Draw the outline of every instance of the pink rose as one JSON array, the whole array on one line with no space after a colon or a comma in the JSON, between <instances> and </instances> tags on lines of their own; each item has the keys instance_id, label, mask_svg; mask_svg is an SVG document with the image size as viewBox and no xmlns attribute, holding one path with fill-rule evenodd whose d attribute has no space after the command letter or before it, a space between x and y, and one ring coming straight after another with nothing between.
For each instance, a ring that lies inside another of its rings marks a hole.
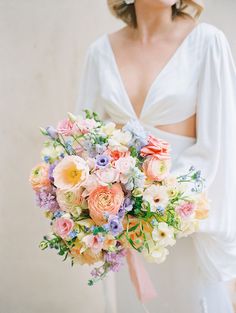
<instances>
[{"instance_id":1,"label":"pink rose","mask_svg":"<svg viewBox=\"0 0 236 313\"><path fill-rule=\"evenodd\" d=\"M151 135L149 135L148 138L148 144L141 149L141 156L143 157L151 155L161 160L165 160L170 158L170 147L169 143L161 139L158 139L154 137Z\"/></svg>"},{"instance_id":2,"label":"pink rose","mask_svg":"<svg viewBox=\"0 0 236 313\"><path fill-rule=\"evenodd\" d=\"M176 208L175 207L175 211L183 218L186 218L190 216L191 216L194 211L194 204L190 202L186 203L185 203L181 205Z\"/></svg>"},{"instance_id":3,"label":"pink rose","mask_svg":"<svg viewBox=\"0 0 236 313\"><path fill-rule=\"evenodd\" d=\"M124 200L124 194L120 184L117 183L111 186L99 186L91 192L88 198L88 206L91 218L92 218L97 225L100 225L106 222L106 217L105 219L104 213L108 213L110 215L115 215L118 213L119 209L122 204Z\"/></svg>"},{"instance_id":4,"label":"pink rose","mask_svg":"<svg viewBox=\"0 0 236 313\"><path fill-rule=\"evenodd\" d=\"M62 238L65 239L72 230L74 226L74 221L68 218L60 217L61 218L57 218L53 225L53 231L57 234Z\"/></svg>"},{"instance_id":5,"label":"pink rose","mask_svg":"<svg viewBox=\"0 0 236 313\"><path fill-rule=\"evenodd\" d=\"M170 169L171 165L171 160L164 160L166 159L160 160L158 157L154 156L150 156L144 161L143 165L143 169L145 174L149 180L154 181L161 181L165 179L169 174Z\"/></svg>"},{"instance_id":6,"label":"pink rose","mask_svg":"<svg viewBox=\"0 0 236 313\"><path fill-rule=\"evenodd\" d=\"M57 126L57 132L62 135L69 136L73 134L73 130L74 122L73 122L69 119L64 119L60 121Z\"/></svg>"}]
</instances>

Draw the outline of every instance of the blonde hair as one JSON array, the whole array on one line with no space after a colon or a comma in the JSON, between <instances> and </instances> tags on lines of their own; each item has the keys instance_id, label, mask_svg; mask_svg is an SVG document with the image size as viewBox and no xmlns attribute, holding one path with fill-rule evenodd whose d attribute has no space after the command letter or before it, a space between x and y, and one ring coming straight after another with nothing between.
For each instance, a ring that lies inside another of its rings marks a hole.
<instances>
[{"instance_id":1,"label":"blonde hair","mask_svg":"<svg viewBox=\"0 0 236 313\"><path fill-rule=\"evenodd\" d=\"M107 0L108 6L112 14L113 15L117 18L121 19L123 21L128 25L134 28L138 27L137 26L137 22L136 17L135 8L134 4L131 4L127 5L124 0ZM196 19L199 18L200 14L201 14L204 8L203 4L202 4L201 0L179 0L178 7L176 4L172 6L172 16L173 20L176 16L184 16L189 15Z\"/></svg>"}]
</instances>

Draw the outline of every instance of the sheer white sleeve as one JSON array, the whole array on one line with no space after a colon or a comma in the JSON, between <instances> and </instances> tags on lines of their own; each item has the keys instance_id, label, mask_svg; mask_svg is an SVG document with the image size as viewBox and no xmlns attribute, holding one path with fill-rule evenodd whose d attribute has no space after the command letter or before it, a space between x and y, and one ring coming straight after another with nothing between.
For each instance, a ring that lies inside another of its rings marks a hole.
<instances>
[{"instance_id":1,"label":"sheer white sleeve","mask_svg":"<svg viewBox=\"0 0 236 313\"><path fill-rule=\"evenodd\" d=\"M210 204L211 208L209 218L201 222L200 230L193 235L194 242L196 246L204 272L211 280L228 280L236 276L236 160L236 70L230 47L227 38L221 30L218 30L211 39L206 50L200 75L199 84L197 110L197 139L195 144L185 150L178 159L176 163L176 171L182 173L192 165L202 171L202 176L206 177L206 186L211 203Z\"/></svg>"},{"instance_id":2,"label":"sheer white sleeve","mask_svg":"<svg viewBox=\"0 0 236 313\"><path fill-rule=\"evenodd\" d=\"M82 69L79 84L78 91L75 108L75 115L81 114L84 109L88 109L97 112L102 119L105 114L103 106L99 104L98 97L99 87L100 89L99 80L99 73L98 60L95 49L93 48L93 44L89 44L91 45L86 49L85 59L82 65Z\"/></svg>"}]
</instances>

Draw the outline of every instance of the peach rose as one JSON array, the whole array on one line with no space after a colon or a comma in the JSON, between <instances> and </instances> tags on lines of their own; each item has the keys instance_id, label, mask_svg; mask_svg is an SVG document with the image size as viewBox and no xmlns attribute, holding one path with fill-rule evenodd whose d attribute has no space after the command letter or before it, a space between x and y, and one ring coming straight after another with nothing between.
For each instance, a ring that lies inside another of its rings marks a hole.
<instances>
[{"instance_id":1,"label":"peach rose","mask_svg":"<svg viewBox=\"0 0 236 313\"><path fill-rule=\"evenodd\" d=\"M47 187L51 185L51 183L49 179L49 165L44 163L41 163L37 165L32 169L29 179L30 184L31 182L32 187L35 191L39 191L41 187Z\"/></svg>"},{"instance_id":2,"label":"peach rose","mask_svg":"<svg viewBox=\"0 0 236 313\"><path fill-rule=\"evenodd\" d=\"M148 144L141 149L141 153L140 153L142 157L149 156L149 155L154 156L160 160L165 160L170 158L170 147L169 143L161 139L158 139L154 137L151 135L149 135L148 138Z\"/></svg>"},{"instance_id":3,"label":"peach rose","mask_svg":"<svg viewBox=\"0 0 236 313\"><path fill-rule=\"evenodd\" d=\"M124 200L124 194L120 184L117 183L111 186L99 186L91 192L88 198L88 206L90 213L91 218L95 221L96 224L100 225L106 222L106 217L105 219L104 213L115 215L119 212L118 211Z\"/></svg>"},{"instance_id":4,"label":"peach rose","mask_svg":"<svg viewBox=\"0 0 236 313\"><path fill-rule=\"evenodd\" d=\"M53 231L57 234L62 238L65 239L72 230L74 226L74 221L68 218L61 217L56 219L53 225Z\"/></svg>"},{"instance_id":5,"label":"peach rose","mask_svg":"<svg viewBox=\"0 0 236 313\"><path fill-rule=\"evenodd\" d=\"M89 174L89 168L85 160L78 156L71 155L69 156L65 156L61 162L57 164L53 172L54 182L55 186L61 189L67 190L76 189L80 187L86 181Z\"/></svg>"},{"instance_id":6,"label":"peach rose","mask_svg":"<svg viewBox=\"0 0 236 313\"><path fill-rule=\"evenodd\" d=\"M143 165L143 169L145 174L149 180L154 181L161 181L165 179L168 175L170 170L171 164L171 160L161 160L155 156L150 156L144 161Z\"/></svg>"}]
</instances>

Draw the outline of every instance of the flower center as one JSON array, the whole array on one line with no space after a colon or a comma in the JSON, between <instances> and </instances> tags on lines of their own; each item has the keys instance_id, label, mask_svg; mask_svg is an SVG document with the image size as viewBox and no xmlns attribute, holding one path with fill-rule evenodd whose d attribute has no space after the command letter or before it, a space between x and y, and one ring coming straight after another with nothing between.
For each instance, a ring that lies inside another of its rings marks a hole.
<instances>
[{"instance_id":1,"label":"flower center","mask_svg":"<svg viewBox=\"0 0 236 313\"><path fill-rule=\"evenodd\" d=\"M67 183L74 185L78 184L81 180L82 174L82 170L77 169L75 165L72 165L65 169L64 174L65 181L67 181Z\"/></svg>"}]
</instances>

